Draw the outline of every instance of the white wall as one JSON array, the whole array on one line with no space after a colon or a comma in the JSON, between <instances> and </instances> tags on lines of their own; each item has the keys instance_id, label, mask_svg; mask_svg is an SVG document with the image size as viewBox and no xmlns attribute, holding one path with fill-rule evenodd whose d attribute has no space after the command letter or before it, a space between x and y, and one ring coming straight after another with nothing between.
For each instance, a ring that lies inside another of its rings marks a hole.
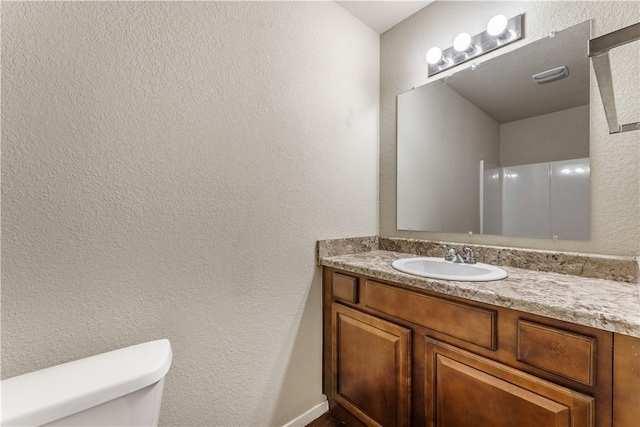
<instances>
[{"instance_id":1,"label":"white wall","mask_svg":"<svg viewBox=\"0 0 640 427\"><path fill-rule=\"evenodd\" d=\"M625 255L640 255L640 148L638 132L609 135L597 85L592 71L590 116L591 200L591 241L573 241L495 236L397 231L396 223L396 96L428 81L425 52L432 46L449 47L458 33L465 31L473 35L483 31L490 18L499 13L511 16L524 13L525 39L485 56L490 58L548 35L552 30L560 30L590 19L594 19L592 36L596 37L640 21L640 2L602 2L592 1L570 2L452 2L436 1L381 35L380 142L380 234L386 236L398 236L559 250ZM613 52L612 63L618 101L618 110L621 123L640 120L640 82L637 77L640 73L640 55L636 44L624 48L624 52Z\"/></svg>"},{"instance_id":2,"label":"white wall","mask_svg":"<svg viewBox=\"0 0 640 427\"><path fill-rule=\"evenodd\" d=\"M2 4L2 378L139 342L167 336L173 344L174 360L166 385L160 423L180 426L282 425L321 401L321 281L314 259L316 239L378 234L378 200L379 37L334 2L11 2Z\"/></svg>"},{"instance_id":3,"label":"white wall","mask_svg":"<svg viewBox=\"0 0 640 427\"><path fill-rule=\"evenodd\" d=\"M479 233L480 229L479 194L479 162L483 160L492 164L498 164L500 152L499 141L500 125L483 111L446 85L439 82L431 85L425 85L398 96L398 129L398 197L397 202L398 230L450 230ZM452 164L466 166L452 168Z\"/></svg>"},{"instance_id":4,"label":"white wall","mask_svg":"<svg viewBox=\"0 0 640 427\"><path fill-rule=\"evenodd\" d=\"M589 157L589 105L585 105L502 124L500 126L500 166L509 166L574 159Z\"/></svg>"}]
</instances>

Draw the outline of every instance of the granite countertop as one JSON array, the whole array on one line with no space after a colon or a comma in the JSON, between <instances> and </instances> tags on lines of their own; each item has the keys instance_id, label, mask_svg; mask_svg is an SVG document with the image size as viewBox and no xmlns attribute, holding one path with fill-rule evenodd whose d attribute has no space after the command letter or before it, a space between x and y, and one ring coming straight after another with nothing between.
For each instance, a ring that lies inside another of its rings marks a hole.
<instances>
[{"instance_id":1,"label":"granite countertop","mask_svg":"<svg viewBox=\"0 0 640 427\"><path fill-rule=\"evenodd\" d=\"M503 280L487 282L461 282L430 279L403 273L392 268L391 263L396 259L419 256L414 254L375 249L364 252L320 257L320 263L325 266L431 291L521 311L640 338L640 284L548 272L536 271L504 266L500 266L510 275Z\"/></svg>"}]
</instances>

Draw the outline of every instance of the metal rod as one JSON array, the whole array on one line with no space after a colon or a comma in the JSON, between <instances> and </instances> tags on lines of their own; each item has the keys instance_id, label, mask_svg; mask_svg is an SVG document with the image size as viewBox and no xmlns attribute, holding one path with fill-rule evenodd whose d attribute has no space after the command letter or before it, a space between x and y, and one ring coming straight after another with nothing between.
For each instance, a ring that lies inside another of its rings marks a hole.
<instances>
[{"instance_id":1,"label":"metal rod","mask_svg":"<svg viewBox=\"0 0 640 427\"><path fill-rule=\"evenodd\" d=\"M611 68L608 54L592 57L593 65L607 121L609 129L609 133L615 133L619 132L619 128L615 103L615 98L613 89Z\"/></svg>"},{"instance_id":2,"label":"metal rod","mask_svg":"<svg viewBox=\"0 0 640 427\"><path fill-rule=\"evenodd\" d=\"M639 130L640 130L640 122L634 122L636 123L631 123L623 125L620 126L620 131L621 133L630 131Z\"/></svg>"},{"instance_id":3,"label":"metal rod","mask_svg":"<svg viewBox=\"0 0 640 427\"><path fill-rule=\"evenodd\" d=\"M595 73L605 112L610 134L625 132L636 130L640 130L640 122L619 125L618 123L610 62L608 53L612 49L635 41L640 40L640 22L602 36L596 38L589 41L589 56L592 60Z\"/></svg>"},{"instance_id":4,"label":"metal rod","mask_svg":"<svg viewBox=\"0 0 640 427\"><path fill-rule=\"evenodd\" d=\"M589 41L589 56L592 57L604 54L614 48L640 39L640 22L593 39Z\"/></svg>"}]
</instances>

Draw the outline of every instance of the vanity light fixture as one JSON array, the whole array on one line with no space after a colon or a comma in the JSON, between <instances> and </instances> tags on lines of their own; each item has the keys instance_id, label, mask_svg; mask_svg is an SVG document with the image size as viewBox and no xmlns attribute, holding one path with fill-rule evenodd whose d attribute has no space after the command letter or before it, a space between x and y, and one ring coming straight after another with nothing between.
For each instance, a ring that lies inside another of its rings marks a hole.
<instances>
[{"instance_id":1,"label":"vanity light fixture","mask_svg":"<svg viewBox=\"0 0 640 427\"><path fill-rule=\"evenodd\" d=\"M464 32L457 35L452 46L443 51L436 47L432 47L427 53L428 71L429 76L439 73L452 67L519 40L523 37L522 28L523 15L518 15L510 19L503 15L497 15L490 20L485 31L474 36Z\"/></svg>"},{"instance_id":2,"label":"vanity light fixture","mask_svg":"<svg viewBox=\"0 0 640 427\"><path fill-rule=\"evenodd\" d=\"M507 38L509 34L508 27L508 20L505 15L500 14L493 17L489 22L486 30L489 35L497 38L498 39L503 40Z\"/></svg>"},{"instance_id":3,"label":"vanity light fixture","mask_svg":"<svg viewBox=\"0 0 640 427\"><path fill-rule=\"evenodd\" d=\"M442 50L437 47L434 47L430 48L426 55L426 59L429 64L432 65L442 65L446 63L446 61L442 54Z\"/></svg>"},{"instance_id":4,"label":"vanity light fixture","mask_svg":"<svg viewBox=\"0 0 640 427\"><path fill-rule=\"evenodd\" d=\"M464 32L458 35L454 40L453 46L455 51L462 53L471 54L475 51L475 47L471 41L471 37L468 33Z\"/></svg>"}]
</instances>

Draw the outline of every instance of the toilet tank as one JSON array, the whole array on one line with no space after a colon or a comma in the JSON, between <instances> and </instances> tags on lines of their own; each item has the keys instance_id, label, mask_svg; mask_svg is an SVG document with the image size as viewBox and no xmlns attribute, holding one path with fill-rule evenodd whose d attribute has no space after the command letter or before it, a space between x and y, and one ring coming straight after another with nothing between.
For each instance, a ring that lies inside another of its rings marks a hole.
<instances>
[{"instance_id":1,"label":"toilet tank","mask_svg":"<svg viewBox=\"0 0 640 427\"><path fill-rule=\"evenodd\" d=\"M0 426L155 426L158 422L164 379L172 362L172 350L168 340L162 339L120 349L0 381Z\"/></svg>"}]
</instances>

